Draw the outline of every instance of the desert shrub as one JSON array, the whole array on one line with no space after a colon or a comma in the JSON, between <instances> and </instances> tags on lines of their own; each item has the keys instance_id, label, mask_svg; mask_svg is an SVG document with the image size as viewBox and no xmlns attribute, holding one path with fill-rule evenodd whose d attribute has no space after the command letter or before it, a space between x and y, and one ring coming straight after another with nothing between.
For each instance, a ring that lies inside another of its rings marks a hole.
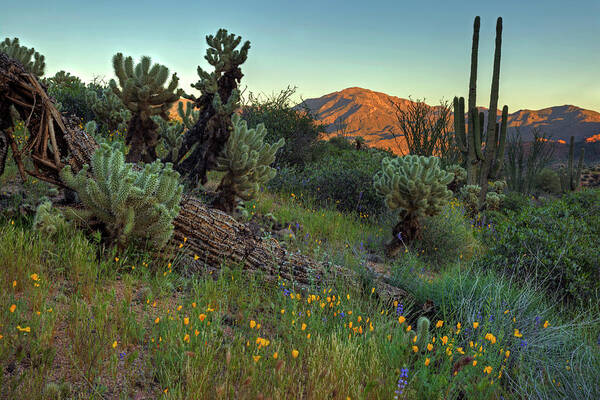
<instances>
[{"instance_id":1,"label":"desert shrub","mask_svg":"<svg viewBox=\"0 0 600 400\"><path fill-rule=\"evenodd\" d=\"M541 190L548 193L557 194L561 193L561 189L560 178L557 172L549 168L544 168L535 176L533 184L536 189Z\"/></svg>"},{"instance_id":2,"label":"desert shrub","mask_svg":"<svg viewBox=\"0 0 600 400\"><path fill-rule=\"evenodd\" d=\"M59 108L61 112L74 115L83 120L83 124L95 119L94 112L87 99L90 91L95 92L99 97L102 93L103 87L97 83L84 84L79 78L70 75L68 79L64 79L57 75L47 80L48 88L48 94L56 100L60 104Z\"/></svg>"},{"instance_id":3,"label":"desert shrub","mask_svg":"<svg viewBox=\"0 0 600 400\"><path fill-rule=\"evenodd\" d=\"M49 200L45 200L37 207L33 222L33 228L46 236L51 236L58 232L58 231L66 229L67 223L64 217L60 211L54 208Z\"/></svg>"},{"instance_id":4,"label":"desert shrub","mask_svg":"<svg viewBox=\"0 0 600 400\"><path fill-rule=\"evenodd\" d=\"M528 196L523 194L519 192L510 192L505 195L504 200L502 204L501 211L505 212L508 211L520 212L524 208L531 204Z\"/></svg>"},{"instance_id":5,"label":"desert shrub","mask_svg":"<svg viewBox=\"0 0 600 400\"><path fill-rule=\"evenodd\" d=\"M386 212L386 207L382 198L376 195L372 187L372 177L380 167L381 161L388 153L374 149L370 149L358 151L352 147L348 150L341 150L335 147L336 145L328 143L322 146L319 160L308 164L303 167L280 168L276 177L270 182L269 187L273 190L293 193L297 196L302 194L315 200L315 205L324 207L334 206L341 211L348 212L354 211L365 214L376 215Z\"/></svg>"},{"instance_id":6,"label":"desert shrub","mask_svg":"<svg viewBox=\"0 0 600 400\"><path fill-rule=\"evenodd\" d=\"M275 162L276 166L303 165L309 158L311 148L317 142L319 135L325 131L324 126L317 123L315 119L307 110L303 110L292 107L290 98L295 92L295 88L288 88L281 91L279 95L268 97L264 99L250 94L249 104L243 107L242 118L247 121L249 128L256 128L258 124L263 123L268 133L265 138L265 142L269 144L277 143L280 139L285 139L285 144L282 149L278 151Z\"/></svg>"},{"instance_id":7,"label":"desert shrub","mask_svg":"<svg viewBox=\"0 0 600 400\"><path fill-rule=\"evenodd\" d=\"M516 212L508 211L506 218L496 219L494 229L483 236L488 246L488 252L479 261L480 268L490 268L526 279L546 282L550 293L563 297L567 302L582 305L591 305L600 298L600 272L597 267L600 256L600 192L591 190L571 194L562 199L550 201L539 207L529 205Z\"/></svg>"},{"instance_id":8,"label":"desert shrub","mask_svg":"<svg viewBox=\"0 0 600 400\"><path fill-rule=\"evenodd\" d=\"M470 224L465 218L465 210L457 201L453 200L445 206L440 214L423 218L422 225L421 238L413 243L413 250L424 260L437 270L451 262L469 258L473 254L476 244Z\"/></svg>"}]
</instances>

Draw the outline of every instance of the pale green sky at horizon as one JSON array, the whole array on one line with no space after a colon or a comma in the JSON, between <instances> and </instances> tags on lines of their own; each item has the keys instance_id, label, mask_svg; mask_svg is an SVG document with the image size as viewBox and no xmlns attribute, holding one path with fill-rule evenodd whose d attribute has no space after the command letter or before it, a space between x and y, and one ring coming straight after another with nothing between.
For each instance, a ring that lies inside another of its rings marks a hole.
<instances>
[{"instance_id":1,"label":"pale green sky at horizon","mask_svg":"<svg viewBox=\"0 0 600 400\"><path fill-rule=\"evenodd\" d=\"M333 1L322 3L310 0L301 3L265 1L229 3L199 2L179 3L173 11L162 2L148 1L142 6L126 1L107 1L87 4L70 0L57 0L51 3L34 1L14 4L5 8L0 16L0 37L20 37L22 44L32 46L46 56L46 76L63 69L89 81L95 75L114 78L110 58L119 51L138 59L144 54L167 66L180 77L180 86L187 92L197 93L189 85L197 80L196 66L209 67L203 58L207 47L204 37L223 27L251 42L249 58L242 68L245 75L241 86L253 92L274 93L290 85L298 87L297 94L306 99L357 86L404 98L426 98L430 104L458 95L467 96L473 17L481 15L478 84L478 105L487 107L489 103L496 17L502 16L504 24L499 105L507 104L511 113L521 109L538 109L569 104L600 112L600 1L592 0L570 3L554 1L506 2L489 4L471 1L403 5L401 1L345 2Z\"/></svg>"}]
</instances>

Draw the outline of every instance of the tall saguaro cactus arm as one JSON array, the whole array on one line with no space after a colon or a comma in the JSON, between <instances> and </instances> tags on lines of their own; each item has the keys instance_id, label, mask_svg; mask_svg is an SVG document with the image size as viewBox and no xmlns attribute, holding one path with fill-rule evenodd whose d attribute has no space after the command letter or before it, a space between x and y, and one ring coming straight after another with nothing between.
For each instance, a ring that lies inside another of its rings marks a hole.
<instances>
[{"instance_id":1,"label":"tall saguaro cactus arm","mask_svg":"<svg viewBox=\"0 0 600 400\"><path fill-rule=\"evenodd\" d=\"M579 159L577 169L574 169L574 136L571 136L570 140L568 164L567 168L562 170L560 175L561 187L564 192L570 191L574 191L578 189L580 185L581 177L585 152L585 148L582 148Z\"/></svg>"}]
</instances>

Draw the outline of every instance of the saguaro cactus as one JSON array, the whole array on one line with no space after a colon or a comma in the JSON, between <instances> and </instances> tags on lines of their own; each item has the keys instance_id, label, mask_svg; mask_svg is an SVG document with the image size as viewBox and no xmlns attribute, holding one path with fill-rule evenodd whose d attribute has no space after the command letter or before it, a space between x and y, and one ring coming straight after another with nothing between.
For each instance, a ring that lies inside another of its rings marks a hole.
<instances>
[{"instance_id":1,"label":"saguaro cactus","mask_svg":"<svg viewBox=\"0 0 600 400\"><path fill-rule=\"evenodd\" d=\"M566 170L561 171L560 177L561 185L563 192L574 191L578 189L580 185L585 149L582 147L576 171L573 164L574 158L574 136L571 136L570 141L569 155L568 164Z\"/></svg>"},{"instance_id":2,"label":"saguaro cactus","mask_svg":"<svg viewBox=\"0 0 600 400\"><path fill-rule=\"evenodd\" d=\"M6 54L10 57L20 62L25 68L25 70L39 77L43 76L44 74L45 65L44 56L40 54L33 48L29 48L20 45L18 38L15 38L11 41L8 37L2 42L0 42L0 51ZM32 55L34 59L31 60Z\"/></svg>"},{"instance_id":3,"label":"saguaro cactus","mask_svg":"<svg viewBox=\"0 0 600 400\"><path fill-rule=\"evenodd\" d=\"M443 205L451 198L452 192L446 187L453 180L454 175L440 168L439 158L413 155L409 155L399 158L386 158L382 160L382 170L378 171L374 177L373 185L378 194L384 197L386 205L392 210L401 209L401 220L393 229L393 237L386 250L388 256L393 256L401 246L402 241L409 242L419 236L420 230L419 219L423 216L430 216L438 214L442 209Z\"/></svg>"},{"instance_id":4,"label":"saguaro cactus","mask_svg":"<svg viewBox=\"0 0 600 400\"><path fill-rule=\"evenodd\" d=\"M456 140L465 160L465 167L467 171L467 185L477 184L481 187L480 198L480 205L484 202L487 191L488 180L497 178L502 169L506 139L508 107L504 106L502 111L501 124L496 123L497 115L500 65L501 53L502 21L500 16L497 21L494 63L487 126L484 134L484 113L478 111L476 107L476 88L480 17L476 16L474 23L474 29L472 49L468 107L468 132L465 128L465 113L464 98L454 97L454 123ZM485 139L485 149L482 150L482 144Z\"/></svg>"},{"instance_id":5,"label":"saguaro cactus","mask_svg":"<svg viewBox=\"0 0 600 400\"><path fill-rule=\"evenodd\" d=\"M237 87L243 75L239 66L247 59L250 42L246 41L239 50L234 50L241 43L241 37L230 34L224 29L220 29L215 36L210 35L205 38L209 47L205 58L215 69L213 73L208 73L198 66L197 70L200 80L191 86L201 91L201 95L198 99L193 96L184 96L194 101L194 105L200 112L197 122L185 135L183 144L179 154L179 159L175 163L178 170L192 181L199 179L202 184L206 183L206 171L216 168L218 158L227 143L232 126L231 116L239 107L240 93Z\"/></svg>"},{"instance_id":6,"label":"saguaro cactus","mask_svg":"<svg viewBox=\"0 0 600 400\"><path fill-rule=\"evenodd\" d=\"M113 58L113 66L119 82L119 87L113 78L110 82L110 87L132 113L132 117L129 122L126 138L126 142L130 147L127 157L127 162L136 162L140 161L151 162L157 158L155 148L159 139L156 123L150 117L157 115L168 121L168 112L171 107L180 97L184 90L177 89L179 79L175 72L171 77L168 87L164 87L169 75L169 69L159 64L154 64L151 69L151 57L144 56L134 69L132 57L124 58L123 53L117 53Z\"/></svg>"}]
</instances>

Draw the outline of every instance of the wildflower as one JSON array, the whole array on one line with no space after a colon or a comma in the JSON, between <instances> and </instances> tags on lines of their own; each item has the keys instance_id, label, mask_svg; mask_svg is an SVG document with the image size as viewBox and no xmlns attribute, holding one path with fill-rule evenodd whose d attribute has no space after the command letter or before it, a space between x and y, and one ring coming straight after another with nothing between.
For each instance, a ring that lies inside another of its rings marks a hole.
<instances>
[{"instance_id":1,"label":"wildflower","mask_svg":"<svg viewBox=\"0 0 600 400\"><path fill-rule=\"evenodd\" d=\"M497 343L496 342L496 338L493 334L489 333L488 332L485 336L485 339L489 341L493 344Z\"/></svg>"},{"instance_id":2,"label":"wildflower","mask_svg":"<svg viewBox=\"0 0 600 400\"><path fill-rule=\"evenodd\" d=\"M250 323L250 328L252 329L256 326L256 322L253 320L251 320Z\"/></svg>"},{"instance_id":3,"label":"wildflower","mask_svg":"<svg viewBox=\"0 0 600 400\"><path fill-rule=\"evenodd\" d=\"M478 365L477 364L477 360L474 360L472 364L474 366Z\"/></svg>"},{"instance_id":4,"label":"wildflower","mask_svg":"<svg viewBox=\"0 0 600 400\"><path fill-rule=\"evenodd\" d=\"M484 373L491 374L492 370L492 367L491 366L487 366L483 369Z\"/></svg>"},{"instance_id":5,"label":"wildflower","mask_svg":"<svg viewBox=\"0 0 600 400\"><path fill-rule=\"evenodd\" d=\"M158 324L160 322L160 318L158 317L154 320L155 324Z\"/></svg>"},{"instance_id":6,"label":"wildflower","mask_svg":"<svg viewBox=\"0 0 600 400\"><path fill-rule=\"evenodd\" d=\"M418 350L418 346L414 345L412 347L413 352L416 352L414 353L418 352L419 348Z\"/></svg>"},{"instance_id":7,"label":"wildflower","mask_svg":"<svg viewBox=\"0 0 600 400\"><path fill-rule=\"evenodd\" d=\"M401 324L405 322L406 318L404 316L400 316L398 319L399 323Z\"/></svg>"},{"instance_id":8,"label":"wildflower","mask_svg":"<svg viewBox=\"0 0 600 400\"><path fill-rule=\"evenodd\" d=\"M402 395L404 387L405 387L408 382L406 378L408 377L408 369L404 368L402 368L399 379L398 378L397 390L395 391L396 395L393 399L398 399L398 395Z\"/></svg>"},{"instance_id":9,"label":"wildflower","mask_svg":"<svg viewBox=\"0 0 600 400\"><path fill-rule=\"evenodd\" d=\"M116 340L112 343L112 347L115 348L117 347L118 343Z\"/></svg>"},{"instance_id":10,"label":"wildflower","mask_svg":"<svg viewBox=\"0 0 600 400\"><path fill-rule=\"evenodd\" d=\"M286 312L285 311L284 309L280 309L282 310L280 311L282 315Z\"/></svg>"},{"instance_id":11,"label":"wildflower","mask_svg":"<svg viewBox=\"0 0 600 400\"><path fill-rule=\"evenodd\" d=\"M253 358L255 363L258 362L261 357L260 355L254 355Z\"/></svg>"},{"instance_id":12,"label":"wildflower","mask_svg":"<svg viewBox=\"0 0 600 400\"><path fill-rule=\"evenodd\" d=\"M294 349L292 352L292 354L293 358L297 358L299 354L299 351Z\"/></svg>"},{"instance_id":13,"label":"wildflower","mask_svg":"<svg viewBox=\"0 0 600 400\"><path fill-rule=\"evenodd\" d=\"M514 336L518 338L521 338L523 336L519 331L519 329L515 329L514 332Z\"/></svg>"},{"instance_id":14,"label":"wildflower","mask_svg":"<svg viewBox=\"0 0 600 400\"><path fill-rule=\"evenodd\" d=\"M278 358L278 352L274 352L273 354L273 358L276 359Z\"/></svg>"},{"instance_id":15,"label":"wildflower","mask_svg":"<svg viewBox=\"0 0 600 400\"><path fill-rule=\"evenodd\" d=\"M198 260L199 258L199 257L196 253L194 256L194 260Z\"/></svg>"},{"instance_id":16,"label":"wildflower","mask_svg":"<svg viewBox=\"0 0 600 400\"><path fill-rule=\"evenodd\" d=\"M547 319L544 323L543 327L546 328L549 326L549 322Z\"/></svg>"},{"instance_id":17,"label":"wildflower","mask_svg":"<svg viewBox=\"0 0 600 400\"><path fill-rule=\"evenodd\" d=\"M200 332L196 329L194 332L195 336L198 336Z\"/></svg>"},{"instance_id":18,"label":"wildflower","mask_svg":"<svg viewBox=\"0 0 600 400\"><path fill-rule=\"evenodd\" d=\"M427 346L427 350L430 351L433 349L433 344L429 343Z\"/></svg>"},{"instance_id":19,"label":"wildflower","mask_svg":"<svg viewBox=\"0 0 600 400\"><path fill-rule=\"evenodd\" d=\"M479 325L479 322L473 322L473 329L477 329Z\"/></svg>"},{"instance_id":20,"label":"wildflower","mask_svg":"<svg viewBox=\"0 0 600 400\"><path fill-rule=\"evenodd\" d=\"M206 318L206 315L205 314L201 314L200 313L199 318L201 322L205 320L204 319Z\"/></svg>"},{"instance_id":21,"label":"wildflower","mask_svg":"<svg viewBox=\"0 0 600 400\"><path fill-rule=\"evenodd\" d=\"M38 281L39 279L39 277L37 273L34 273L30 275L30 278L35 281Z\"/></svg>"},{"instance_id":22,"label":"wildflower","mask_svg":"<svg viewBox=\"0 0 600 400\"><path fill-rule=\"evenodd\" d=\"M190 341L190 337L189 334L187 334L185 335L183 340L186 342L189 342Z\"/></svg>"},{"instance_id":23,"label":"wildflower","mask_svg":"<svg viewBox=\"0 0 600 400\"><path fill-rule=\"evenodd\" d=\"M443 336L441 339L443 344L446 345L448 341L448 337L447 336Z\"/></svg>"},{"instance_id":24,"label":"wildflower","mask_svg":"<svg viewBox=\"0 0 600 400\"><path fill-rule=\"evenodd\" d=\"M192 308L195 308L196 307L196 303L194 302L192 302Z\"/></svg>"},{"instance_id":25,"label":"wildflower","mask_svg":"<svg viewBox=\"0 0 600 400\"><path fill-rule=\"evenodd\" d=\"M459 321L456 326L456 327L459 332L461 328L461 324Z\"/></svg>"},{"instance_id":26,"label":"wildflower","mask_svg":"<svg viewBox=\"0 0 600 400\"><path fill-rule=\"evenodd\" d=\"M430 359L428 358L426 358L424 365L427 366L430 364Z\"/></svg>"},{"instance_id":27,"label":"wildflower","mask_svg":"<svg viewBox=\"0 0 600 400\"><path fill-rule=\"evenodd\" d=\"M439 328L443 326L444 321L440 320L438 320L436 324L436 328Z\"/></svg>"},{"instance_id":28,"label":"wildflower","mask_svg":"<svg viewBox=\"0 0 600 400\"><path fill-rule=\"evenodd\" d=\"M505 355L505 356L507 359L510 355L510 350L506 350Z\"/></svg>"},{"instance_id":29,"label":"wildflower","mask_svg":"<svg viewBox=\"0 0 600 400\"><path fill-rule=\"evenodd\" d=\"M16 288L17 282L15 279L12 284L13 289L15 286Z\"/></svg>"},{"instance_id":30,"label":"wildflower","mask_svg":"<svg viewBox=\"0 0 600 400\"><path fill-rule=\"evenodd\" d=\"M16 305L14 304L12 304L9 309L11 313L15 313L14 312L16 309Z\"/></svg>"},{"instance_id":31,"label":"wildflower","mask_svg":"<svg viewBox=\"0 0 600 400\"><path fill-rule=\"evenodd\" d=\"M301 328L301 329L303 332L306 328L308 326L304 323L302 323Z\"/></svg>"},{"instance_id":32,"label":"wildflower","mask_svg":"<svg viewBox=\"0 0 600 400\"><path fill-rule=\"evenodd\" d=\"M411 324L410 326L409 324L406 329L407 332L411 330L412 328Z\"/></svg>"}]
</instances>

